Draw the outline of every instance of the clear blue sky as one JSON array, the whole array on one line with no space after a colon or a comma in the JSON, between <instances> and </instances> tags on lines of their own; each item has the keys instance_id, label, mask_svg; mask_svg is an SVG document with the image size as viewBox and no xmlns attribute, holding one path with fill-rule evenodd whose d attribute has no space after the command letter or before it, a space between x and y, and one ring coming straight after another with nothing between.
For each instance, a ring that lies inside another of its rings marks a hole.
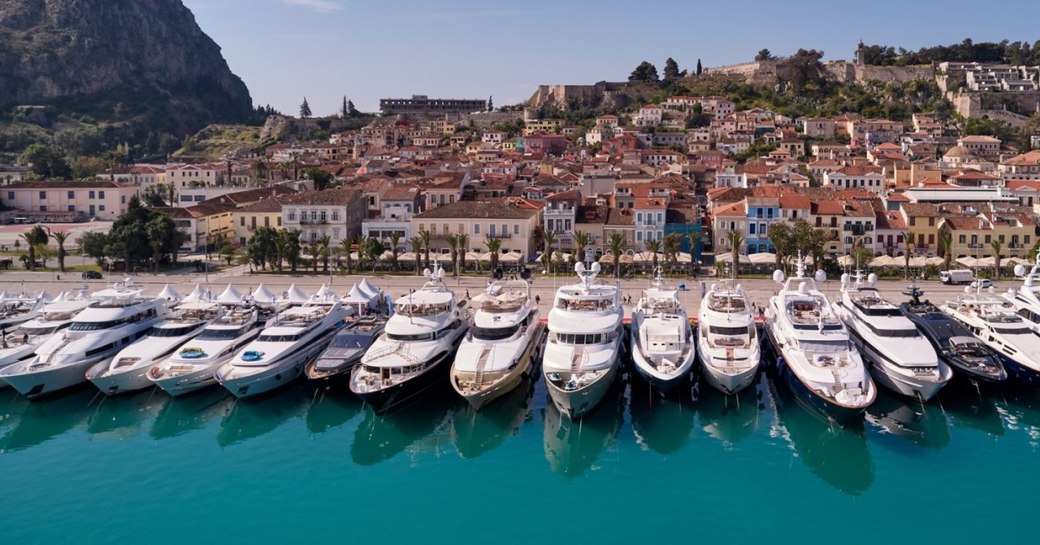
<instances>
[{"instance_id":1,"label":"clear blue sky","mask_svg":"<svg viewBox=\"0 0 1040 545\"><path fill-rule=\"evenodd\" d=\"M531 0L508 3L484 0L184 0L205 32L219 44L232 70L247 83L255 103L272 105L286 113L295 113L305 95L316 115L336 113L345 94L362 110L375 112L380 97L406 97L417 93L444 98L493 98L497 106L526 101L538 84L560 83L577 84L624 80L641 60L649 60L662 69L665 59L672 56L684 70L694 67L699 57L705 67L748 61L763 47L778 55L791 54L800 47L824 50L825 60L850 59L858 40L910 49L962 41L1040 40L1040 2L995 0L985 2L957 0L938 2L874 0L866 2L799 0L786 2L749 0L739 2L638 0L628 1Z\"/></svg>"}]
</instances>

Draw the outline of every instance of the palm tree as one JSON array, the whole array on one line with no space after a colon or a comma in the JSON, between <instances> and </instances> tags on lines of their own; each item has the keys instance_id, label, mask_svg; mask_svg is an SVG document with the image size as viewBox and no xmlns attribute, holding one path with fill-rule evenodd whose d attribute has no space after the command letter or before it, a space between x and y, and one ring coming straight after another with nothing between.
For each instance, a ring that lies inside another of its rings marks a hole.
<instances>
[{"instance_id":1,"label":"palm tree","mask_svg":"<svg viewBox=\"0 0 1040 545\"><path fill-rule=\"evenodd\" d=\"M280 274L283 270L283 261L287 253L288 247L288 240L283 236L281 232L276 232L273 238L277 268L277 269Z\"/></svg>"},{"instance_id":2,"label":"palm tree","mask_svg":"<svg viewBox=\"0 0 1040 545\"><path fill-rule=\"evenodd\" d=\"M26 244L28 252L27 264L30 271L35 271L36 245L36 239L33 231L21 233L20 238L26 241Z\"/></svg>"},{"instance_id":3,"label":"palm tree","mask_svg":"<svg viewBox=\"0 0 1040 545\"><path fill-rule=\"evenodd\" d=\"M487 247L490 253L491 263L491 269L493 272L497 270L499 257L499 253L502 243L502 239L496 237L486 236L486 239L484 243Z\"/></svg>"},{"instance_id":4,"label":"palm tree","mask_svg":"<svg viewBox=\"0 0 1040 545\"><path fill-rule=\"evenodd\" d=\"M952 249L952 232L945 230L939 233L939 249L942 254L944 262L944 269L949 270L951 266L953 250Z\"/></svg>"},{"instance_id":5,"label":"palm tree","mask_svg":"<svg viewBox=\"0 0 1040 545\"><path fill-rule=\"evenodd\" d=\"M576 249L576 253L575 258L577 262L585 262L585 249L590 241L590 237L588 233L576 230L574 233L574 237Z\"/></svg>"},{"instance_id":6,"label":"palm tree","mask_svg":"<svg viewBox=\"0 0 1040 545\"><path fill-rule=\"evenodd\" d=\"M457 262L459 242L457 236L453 234L449 234L446 238L449 246L451 263L455 277L458 276L458 271Z\"/></svg>"},{"instance_id":7,"label":"palm tree","mask_svg":"<svg viewBox=\"0 0 1040 545\"><path fill-rule=\"evenodd\" d=\"M904 252L904 278L908 281L910 278L910 269L911 249L915 246L913 233L909 231L904 231L903 236L905 249Z\"/></svg>"},{"instance_id":8,"label":"palm tree","mask_svg":"<svg viewBox=\"0 0 1040 545\"><path fill-rule=\"evenodd\" d=\"M318 273L318 266L319 258L321 254L321 250L319 245L316 240L308 246L308 253L310 254L314 273Z\"/></svg>"},{"instance_id":9,"label":"palm tree","mask_svg":"<svg viewBox=\"0 0 1040 545\"><path fill-rule=\"evenodd\" d=\"M465 270L466 258L467 249L469 238L467 234L463 233L459 233L457 237L460 255L460 260L459 267L460 273Z\"/></svg>"},{"instance_id":10,"label":"palm tree","mask_svg":"<svg viewBox=\"0 0 1040 545\"><path fill-rule=\"evenodd\" d=\"M390 242L391 246L391 258L393 270L398 270L398 247L400 240L402 236L401 232L397 231L392 231L389 237Z\"/></svg>"},{"instance_id":11,"label":"palm tree","mask_svg":"<svg viewBox=\"0 0 1040 545\"><path fill-rule=\"evenodd\" d=\"M423 244L424 252L424 258L425 268L430 268L430 250L431 232L427 230L422 230L419 232L419 236Z\"/></svg>"},{"instance_id":12,"label":"palm tree","mask_svg":"<svg viewBox=\"0 0 1040 545\"><path fill-rule=\"evenodd\" d=\"M608 239L608 246L614 262L614 270L616 278L620 278L620 258L623 252L623 249L626 243L626 238L623 232L612 232Z\"/></svg>"},{"instance_id":13,"label":"palm tree","mask_svg":"<svg viewBox=\"0 0 1040 545\"><path fill-rule=\"evenodd\" d=\"M329 235L325 234L317 239L317 244L320 251L320 256L323 260L323 272L328 272L329 268L329 261L331 246L331 239Z\"/></svg>"},{"instance_id":14,"label":"palm tree","mask_svg":"<svg viewBox=\"0 0 1040 545\"><path fill-rule=\"evenodd\" d=\"M677 262L677 256L681 249L683 235L676 232L665 235L661 242L662 242L662 249L671 265L673 273Z\"/></svg>"},{"instance_id":15,"label":"palm tree","mask_svg":"<svg viewBox=\"0 0 1040 545\"><path fill-rule=\"evenodd\" d=\"M421 253L423 246L423 240L418 236L410 238L410 242L412 251L415 255L416 269L416 275L419 275L422 269L421 265L422 265L419 255Z\"/></svg>"},{"instance_id":16,"label":"palm tree","mask_svg":"<svg viewBox=\"0 0 1040 545\"><path fill-rule=\"evenodd\" d=\"M68 237L68 234L63 232L55 232L50 235L54 240L58 247L57 252L57 256L59 268L59 272L65 273L65 262L66 252L64 245Z\"/></svg>"},{"instance_id":17,"label":"palm tree","mask_svg":"<svg viewBox=\"0 0 1040 545\"><path fill-rule=\"evenodd\" d=\"M738 270L740 251L740 247L744 241L744 240L739 231L729 231L727 238L731 247L732 273L732 278L736 279L738 276Z\"/></svg>"},{"instance_id":18,"label":"palm tree","mask_svg":"<svg viewBox=\"0 0 1040 545\"><path fill-rule=\"evenodd\" d=\"M353 274L353 259L351 253L354 239L351 235L341 240L342 251L343 251L345 258L345 264L348 274Z\"/></svg>"},{"instance_id":19,"label":"palm tree","mask_svg":"<svg viewBox=\"0 0 1040 545\"><path fill-rule=\"evenodd\" d=\"M556 232L552 230L545 230L543 234L543 244L544 242L543 252L541 259L545 270L549 271L550 267L552 250Z\"/></svg>"},{"instance_id":20,"label":"palm tree","mask_svg":"<svg viewBox=\"0 0 1040 545\"><path fill-rule=\"evenodd\" d=\"M994 278L999 280L1000 276L1001 254L1003 247L1003 241L999 240L993 240L991 243L991 247L993 251L994 257Z\"/></svg>"},{"instance_id":21,"label":"palm tree","mask_svg":"<svg viewBox=\"0 0 1040 545\"><path fill-rule=\"evenodd\" d=\"M687 232L686 237L689 243L690 252L690 259L691 275L695 275L694 271L697 266L696 248L701 238L701 232Z\"/></svg>"},{"instance_id":22,"label":"palm tree","mask_svg":"<svg viewBox=\"0 0 1040 545\"><path fill-rule=\"evenodd\" d=\"M661 240L657 239L650 239L646 241L646 250L652 253L651 258L652 256L653 271L656 272L658 265L658 252L659 254L662 247Z\"/></svg>"}]
</instances>

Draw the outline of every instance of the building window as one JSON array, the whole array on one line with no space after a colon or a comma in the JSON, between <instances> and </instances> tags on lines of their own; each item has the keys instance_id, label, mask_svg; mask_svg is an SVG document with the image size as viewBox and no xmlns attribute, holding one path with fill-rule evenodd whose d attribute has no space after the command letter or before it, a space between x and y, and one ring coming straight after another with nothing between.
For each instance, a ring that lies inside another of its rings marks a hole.
<instances>
[{"instance_id":1,"label":"building window","mask_svg":"<svg viewBox=\"0 0 1040 545\"><path fill-rule=\"evenodd\" d=\"M99 191L98 196L99 199L105 199L105 192L103 191Z\"/></svg>"},{"instance_id":2,"label":"building window","mask_svg":"<svg viewBox=\"0 0 1040 545\"><path fill-rule=\"evenodd\" d=\"M74 199L74 191L68 191L67 194L67 198L70 199Z\"/></svg>"},{"instance_id":3,"label":"building window","mask_svg":"<svg viewBox=\"0 0 1040 545\"><path fill-rule=\"evenodd\" d=\"M642 231L638 231L636 232L637 242L642 242L643 238L643 233Z\"/></svg>"},{"instance_id":4,"label":"building window","mask_svg":"<svg viewBox=\"0 0 1040 545\"><path fill-rule=\"evenodd\" d=\"M340 220L339 216L338 211L333 211L331 215L331 219L335 222Z\"/></svg>"},{"instance_id":5,"label":"building window","mask_svg":"<svg viewBox=\"0 0 1040 545\"><path fill-rule=\"evenodd\" d=\"M88 198L91 199L95 199L96 196L95 191L89 191L88 194Z\"/></svg>"},{"instance_id":6,"label":"building window","mask_svg":"<svg viewBox=\"0 0 1040 545\"><path fill-rule=\"evenodd\" d=\"M752 223L749 226L749 234L753 235L756 234L756 224Z\"/></svg>"},{"instance_id":7,"label":"building window","mask_svg":"<svg viewBox=\"0 0 1040 545\"><path fill-rule=\"evenodd\" d=\"M40 205L40 211L42 212L46 212L47 210L47 206L45 205Z\"/></svg>"},{"instance_id":8,"label":"building window","mask_svg":"<svg viewBox=\"0 0 1040 545\"><path fill-rule=\"evenodd\" d=\"M480 224L474 224L474 234L480 234Z\"/></svg>"},{"instance_id":9,"label":"building window","mask_svg":"<svg viewBox=\"0 0 1040 545\"><path fill-rule=\"evenodd\" d=\"M508 235L509 231L508 232L508 227L506 224L502 224L501 227L501 233L503 236Z\"/></svg>"},{"instance_id":10,"label":"building window","mask_svg":"<svg viewBox=\"0 0 1040 545\"><path fill-rule=\"evenodd\" d=\"M121 195L120 199L121 203L122 204L126 204L126 197L125 195Z\"/></svg>"},{"instance_id":11,"label":"building window","mask_svg":"<svg viewBox=\"0 0 1040 545\"><path fill-rule=\"evenodd\" d=\"M240 226L245 226L246 220L244 216L242 217L240 217Z\"/></svg>"},{"instance_id":12,"label":"building window","mask_svg":"<svg viewBox=\"0 0 1040 545\"><path fill-rule=\"evenodd\" d=\"M40 191L39 194L39 199L44 200L46 199L46 192L44 191Z\"/></svg>"},{"instance_id":13,"label":"building window","mask_svg":"<svg viewBox=\"0 0 1040 545\"><path fill-rule=\"evenodd\" d=\"M295 211L289 211L287 215L288 221L295 221L296 219Z\"/></svg>"},{"instance_id":14,"label":"building window","mask_svg":"<svg viewBox=\"0 0 1040 545\"><path fill-rule=\"evenodd\" d=\"M8 194L8 200L12 200L11 201L15 200L15 194L13 191L9 191Z\"/></svg>"},{"instance_id":15,"label":"building window","mask_svg":"<svg viewBox=\"0 0 1040 545\"><path fill-rule=\"evenodd\" d=\"M491 238L492 237L496 236L496 225L494 224L490 224L488 234Z\"/></svg>"},{"instance_id":16,"label":"building window","mask_svg":"<svg viewBox=\"0 0 1040 545\"><path fill-rule=\"evenodd\" d=\"M75 206L73 205L68 205L67 210L70 212L75 212Z\"/></svg>"},{"instance_id":17,"label":"building window","mask_svg":"<svg viewBox=\"0 0 1040 545\"><path fill-rule=\"evenodd\" d=\"M98 208L99 211L105 211L105 205L101 204L103 205L99 205Z\"/></svg>"},{"instance_id":18,"label":"building window","mask_svg":"<svg viewBox=\"0 0 1040 545\"><path fill-rule=\"evenodd\" d=\"M514 224L513 234L515 235L519 235L519 224Z\"/></svg>"}]
</instances>

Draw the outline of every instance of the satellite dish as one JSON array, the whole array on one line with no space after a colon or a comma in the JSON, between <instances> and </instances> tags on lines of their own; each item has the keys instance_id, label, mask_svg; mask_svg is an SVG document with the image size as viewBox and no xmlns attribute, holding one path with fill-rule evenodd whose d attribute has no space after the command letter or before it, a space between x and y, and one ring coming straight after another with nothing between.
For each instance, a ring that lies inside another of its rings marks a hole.
<instances>
[{"instance_id":1,"label":"satellite dish","mask_svg":"<svg viewBox=\"0 0 1040 545\"><path fill-rule=\"evenodd\" d=\"M423 275L426 277L430 277L432 273L430 269L429 268L425 268L423 271Z\"/></svg>"},{"instance_id":2,"label":"satellite dish","mask_svg":"<svg viewBox=\"0 0 1040 545\"><path fill-rule=\"evenodd\" d=\"M821 270L817 270L815 274L815 278L816 282L821 283L826 281L826 275L825 271Z\"/></svg>"},{"instance_id":3,"label":"satellite dish","mask_svg":"<svg viewBox=\"0 0 1040 545\"><path fill-rule=\"evenodd\" d=\"M778 269L774 271L772 278L773 278L774 282L781 283L784 281L784 272Z\"/></svg>"},{"instance_id":4,"label":"satellite dish","mask_svg":"<svg viewBox=\"0 0 1040 545\"><path fill-rule=\"evenodd\" d=\"M1025 265L1019 264L1014 267L1014 274L1017 276L1023 276L1026 274L1026 270L1024 266Z\"/></svg>"},{"instance_id":5,"label":"satellite dish","mask_svg":"<svg viewBox=\"0 0 1040 545\"><path fill-rule=\"evenodd\" d=\"M877 275L874 273L870 273L867 278L867 280L868 284L872 286L876 284L878 279Z\"/></svg>"}]
</instances>

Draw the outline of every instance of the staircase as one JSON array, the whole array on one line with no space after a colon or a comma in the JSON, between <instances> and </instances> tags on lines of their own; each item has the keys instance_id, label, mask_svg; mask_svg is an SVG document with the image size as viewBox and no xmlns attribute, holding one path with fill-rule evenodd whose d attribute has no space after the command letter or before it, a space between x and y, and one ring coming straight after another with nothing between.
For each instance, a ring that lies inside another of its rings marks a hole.
<instances>
[{"instance_id":1,"label":"staircase","mask_svg":"<svg viewBox=\"0 0 1040 545\"><path fill-rule=\"evenodd\" d=\"M581 365L586 358L587 360L587 355L584 348L575 348L575 349L572 355L571 366L571 374L576 375L580 373L581 369Z\"/></svg>"},{"instance_id":2,"label":"staircase","mask_svg":"<svg viewBox=\"0 0 1040 545\"><path fill-rule=\"evenodd\" d=\"M485 345L478 359L474 381L473 385L474 389L479 388L483 383L483 373L486 367L486 364L493 351L493 347L491 346Z\"/></svg>"}]
</instances>

